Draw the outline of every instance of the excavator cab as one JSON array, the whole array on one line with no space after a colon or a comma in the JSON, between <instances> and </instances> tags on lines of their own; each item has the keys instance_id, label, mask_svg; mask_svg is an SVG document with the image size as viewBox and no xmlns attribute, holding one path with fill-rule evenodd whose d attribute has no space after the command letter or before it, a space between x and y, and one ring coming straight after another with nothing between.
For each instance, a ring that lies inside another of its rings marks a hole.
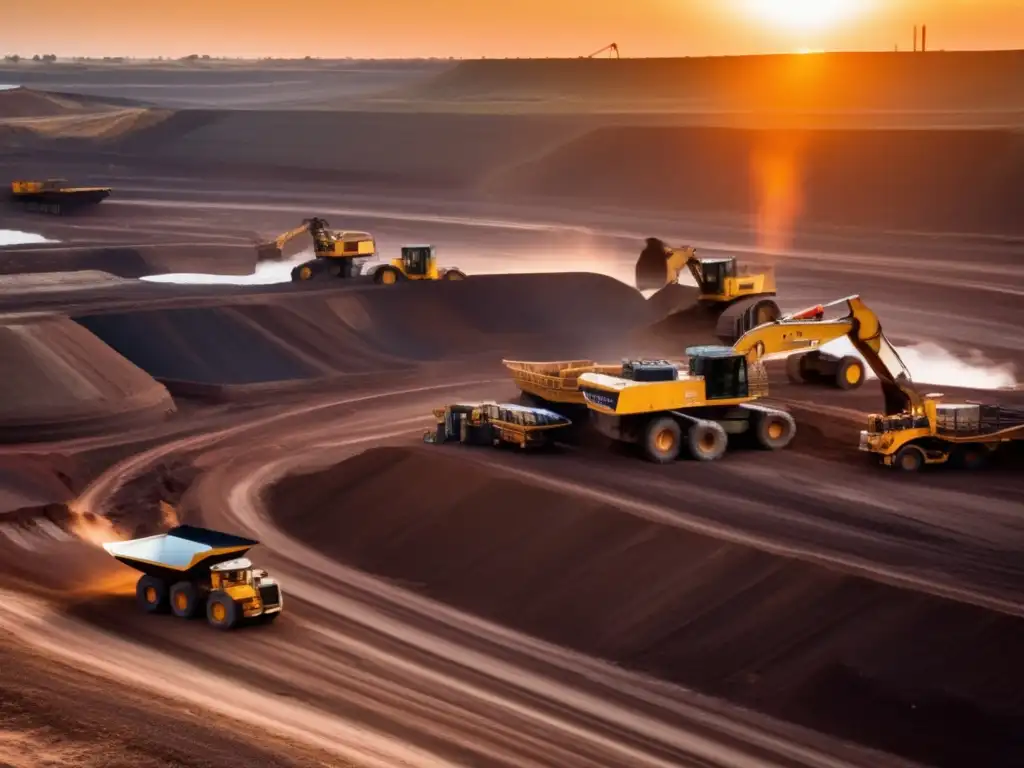
<instances>
[{"instance_id":1,"label":"excavator cab","mask_svg":"<svg viewBox=\"0 0 1024 768\"><path fill-rule=\"evenodd\" d=\"M705 397L708 401L751 397L751 389L748 377L747 356L738 353L730 347L718 346L702 346L686 349L689 360L689 371L691 375L704 377L705 386Z\"/></svg>"},{"instance_id":2,"label":"excavator cab","mask_svg":"<svg viewBox=\"0 0 1024 768\"><path fill-rule=\"evenodd\" d=\"M732 257L721 259L700 259L703 282L700 287L702 294L711 295L722 295L725 291L727 278L736 277L736 260Z\"/></svg>"}]
</instances>

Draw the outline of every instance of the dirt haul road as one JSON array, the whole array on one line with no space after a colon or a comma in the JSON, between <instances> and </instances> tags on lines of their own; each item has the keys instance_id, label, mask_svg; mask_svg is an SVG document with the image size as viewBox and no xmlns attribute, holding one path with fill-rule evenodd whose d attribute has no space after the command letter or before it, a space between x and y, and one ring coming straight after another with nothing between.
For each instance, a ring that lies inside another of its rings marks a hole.
<instances>
[{"instance_id":1,"label":"dirt haul road","mask_svg":"<svg viewBox=\"0 0 1024 768\"><path fill-rule=\"evenodd\" d=\"M72 598L62 611L45 610L5 593L5 609L20 620L13 633L31 646L67 662L167 698L239 718L249 726L360 765L463 765L799 766L896 765L900 762L860 751L553 647L434 603L398 586L350 569L297 542L269 520L259 492L287 471L335 461L379 442L407 442L440 392L404 392L365 399L354 416L344 399L325 400L318 409L301 408L270 423L255 422L219 435L193 437L128 461L100 478L81 498L83 506L98 506L134 473L144 472L166 453L186 451L208 469L189 499L189 512L211 526L249 530L264 542L261 560L281 579L290 600L289 619L270 633L249 632L230 637L204 635L204 648L197 647L195 633L203 627L135 615L131 597ZM483 396L495 386L468 383L452 389L463 397ZM222 703L213 700L215 691L231 692Z\"/></svg>"},{"instance_id":2,"label":"dirt haul road","mask_svg":"<svg viewBox=\"0 0 1024 768\"><path fill-rule=\"evenodd\" d=\"M240 720L247 729L247 747L273 756L283 740L297 744L297 764L418 765L883 766L903 763L831 740L517 634L419 596L416 584L393 583L347 567L276 527L261 492L289 471L319 469L380 443L413 444L425 420L422 413L441 397L479 397L494 393L496 384L466 382L441 391L405 391L362 398L328 398L217 432L175 441L129 459L102 476L80 497L81 508L99 508L126 482L173 454L186 455L205 472L186 498L185 518L225 529L249 531L263 542L258 559L283 581L289 601L288 618L269 630L215 636L200 625L137 615L130 593L135 574L95 561L92 580L111 579L92 595L60 594L53 604L7 591L2 595L9 631L35 651L150 697ZM948 574L990 576L988 557L1020 547L992 526L1020 507L997 491L987 498L992 514L968 526L954 507L960 499L950 488L903 490L902 519L919 533L953 529L918 553L911 531L877 535L875 518L858 515L866 473L814 457L821 447L812 442L795 458L810 476L830 477L829 483L775 493L769 503L721 491L750 477L750 456L711 467L682 467L667 480L638 465L615 475L633 480L624 493L608 482L610 464L571 454L555 458L559 476L529 460L467 452L464 458L555 486L582 504L597 496L629 515L637 515L870 574L913 590L931 591L1020 613L1021 607L982 587L933 579L939 560ZM52 543L30 555L46 562L69 557L83 545ZM164 755L166 737L156 734L145 748ZM1019 493L1019 481L999 475L1007 493ZM1003 586L1021 583L1017 573L1004 577ZM920 567L905 560L908 553L919 555ZM692 500L682 512L677 499ZM731 508L733 520L718 518Z\"/></svg>"},{"instance_id":3,"label":"dirt haul road","mask_svg":"<svg viewBox=\"0 0 1024 768\"><path fill-rule=\"evenodd\" d=\"M743 709L691 690L685 679L600 660L566 642L546 643L542 629L519 635L514 617L490 624L484 611L459 612L456 599L433 602L432 569L413 575L352 566L351 557L336 551L349 510L344 490L330 495L317 511L327 525L311 538L306 502L271 506L272 486L287 473L327 467L381 443L414 446L431 407L445 400L511 396L507 381L491 381L495 367L478 368L452 348L438 351L443 377L429 390L382 381L381 389L264 401L250 412L225 410L214 417L181 399L178 432L148 428L132 438L141 445L76 495L79 512L126 507L156 515L153 497L170 492L163 470L184 459L192 468L182 509L185 520L252 534L265 543L253 555L283 581L288 615L271 628L218 636L201 625L138 615L131 596L135 576L103 553L44 525L3 527L3 656L23 666L3 665L4 716L17 736L14 756L116 764L95 732L131 735L126 764L217 765L225 754L241 755L252 765L763 766L887 766L902 761L850 746L851 737L822 735L757 714L759 702L743 700ZM978 626L997 625L1020 613L1020 474L999 470L971 477L892 478L858 461L850 412L875 409L877 394L869 384L860 394L822 393L784 387L772 390L798 412L802 437L786 457L746 453L712 466L649 467L601 446L585 446L537 461L502 453L460 452L464 473L425 483L414 474L385 484L411 513L400 538L430 552L432 494L461 489L481 469L558 493L550 514L598 503L615 521L638 519L857 575L856 596L868 581L894 584L910 595L934 595L984 611ZM936 286L922 296L911 291L914 264L885 261L899 286L875 278L862 293L882 292L911 313L951 304L963 318L962 340L978 346L988 324L1011 326L1020 308L998 301L1017 284L991 277L965 289ZM44 292L10 299L11 307L145 303L148 310L161 288L172 305L193 292L212 306L218 290L148 285L145 297L103 288L69 297ZM964 731L939 726L932 708L921 732L946 734L973 748L992 721L989 743L1005 747L1006 722L1021 722L1007 694L977 684L976 696L999 703L993 716L971 710ZM805 284L806 304L850 292L846 277L853 261L837 256L810 263L827 280ZM957 753L943 740L931 744L883 744L934 765L977 765L978 752ZM522 540L472 541L468 551L506 549L516 572L531 571ZM283 287L233 289L270 303L334 292ZM434 222L432 232L474 250L493 244L487 236L465 235L457 221ZM975 651L994 665L1005 661L1015 638L1003 630ZM551 242L548 230L517 240L509 252L525 256ZM59 702L62 685L84 692L90 715ZM101 523L83 518L77 532L93 542L112 536ZM350 535L368 558L393 546L355 532ZM620 578L642 598L646 581L626 568ZM910 688L910 703L888 717L901 724L923 695ZM139 729L135 722L155 711L168 727ZM585 613L583 602L560 608L570 624ZM53 670L47 684L30 686L32 668ZM546 335L537 328L516 342L531 349ZM36 452L75 453L73 445L51 444ZM961 278L969 269L953 257L945 268ZM465 339L478 353L488 338L471 334ZM999 253L984 265L999 270L1009 256ZM516 227L484 229L518 239ZM576 339L609 331L595 323ZM982 763L1001 765L991 748ZM337 291L348 305L359 292ZM812 645L820 626L804 628ZM495 500L472 508L484 515Z\"/></svg>"}]
</instances>

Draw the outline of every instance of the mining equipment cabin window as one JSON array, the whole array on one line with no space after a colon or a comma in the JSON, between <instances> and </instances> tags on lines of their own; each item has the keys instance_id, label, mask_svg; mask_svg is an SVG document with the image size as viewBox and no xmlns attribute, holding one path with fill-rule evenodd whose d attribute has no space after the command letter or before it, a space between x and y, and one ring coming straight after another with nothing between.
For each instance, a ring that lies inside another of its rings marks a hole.
<instances>
[{"instance_id":1,"label":"mining equipment cabin window","mask_svg":"<svg viewBox=\"0 0 1024 768\"><path fill-rule=\"evenodd\" d=\"M749 389L745 357L738 355L728 356L699 356L694 358L692 362L692 369L695 374L703 376L705 381L705 390L707 399L728 399L749 397Z\"/></svg>"},{"instance_id":2,"label":"mining equipment cabin window","mask_svg":"<svg viewBox=\"0 0 1024 768\"><path fill-rule=\"evenodd\" d=\"M427 269L427 248L408 248L405 255L406 267L411 274L425 274Z\"/></svg>"}]
</instances>

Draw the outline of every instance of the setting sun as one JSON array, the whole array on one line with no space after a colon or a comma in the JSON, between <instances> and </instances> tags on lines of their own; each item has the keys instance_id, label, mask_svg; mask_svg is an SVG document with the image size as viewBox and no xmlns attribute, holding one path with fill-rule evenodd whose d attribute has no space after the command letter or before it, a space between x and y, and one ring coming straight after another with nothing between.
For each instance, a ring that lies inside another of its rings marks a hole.
<instances>
[{"instance_id":1,"label":"setting sun","mask_svg":"<svg viewBox=\"0 0 1024 768\"><path fill-rule=\"evenodd\" d=\"M753 17L770 24L792 30L815 30L831 27L863 11L869 0L740 0L741 7Z\"/></svg>"}]
</instances>

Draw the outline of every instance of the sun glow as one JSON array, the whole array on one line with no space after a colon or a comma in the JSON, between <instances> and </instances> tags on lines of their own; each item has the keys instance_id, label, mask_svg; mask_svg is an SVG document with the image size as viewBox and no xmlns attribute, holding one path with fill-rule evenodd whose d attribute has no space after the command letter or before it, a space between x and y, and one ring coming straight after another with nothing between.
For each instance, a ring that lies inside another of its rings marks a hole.
<instances>
[{"instance_id":1,"label":"sun glow","mask_svg":"<svg viewBox=\"0 0 1024 768\"><path fill-rule=\"evenodd\" d=\"M822 30L836 25L864 11L870 0L739 0L740 7L752 17L769 24L789 30L800 31Z\"/></svg>"}]
</instances>

